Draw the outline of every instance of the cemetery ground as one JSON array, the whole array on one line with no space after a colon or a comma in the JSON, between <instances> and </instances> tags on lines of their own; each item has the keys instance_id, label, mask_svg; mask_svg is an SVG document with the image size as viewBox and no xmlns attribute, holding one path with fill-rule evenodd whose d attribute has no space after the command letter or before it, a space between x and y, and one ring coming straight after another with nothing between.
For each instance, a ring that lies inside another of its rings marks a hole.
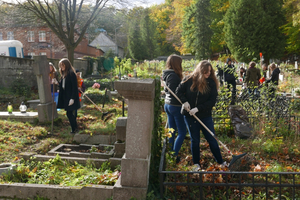
<instances>
[{"instance_id":1,"label":"cemetery ground","mask_svg":"<svg viewBox=\"0 0 300 200\"><path fill-rule=\"evenodd\" d=\"M215 128L218 138L236 155L243 153L248 153L241 162L240 171L249 172L300 172L300 159L299 120L294 120L297 118L277 118L267 117L258 112L252 112L256 119L252 137L248 139L240 139L236 137L228 115L224 117L222 125L215 122ZM64 110L58 112L58 118L54 120L53 134L51 131L51 122L45 123L39 123L37 120L34 124L7 120L0 120L0 163L12 162L20 163L20 154L24 152L35 152L39 154L45 154L59 144L75 144L70 133L70 126ZM39 184L56 184L75 185L82 186L90 184L104 184L113 185L118 177L118 166L113 172L109 167L108 163L97 169L91 164L84 168L80 166L67 165L62 163L59 157L57 157L44 164L36 163L33 161L25 161L20 164L19 172L16 176L4 177L0 177L0 182L17 182L40 181ZM115 99L105 104L104 109L101 102L96 102L97 107L102 108L103 112L114 111L111 117L110 116L105 123L101 118L102 114L93 104L85 104L84 108L78 110L78 117L79 133L92 135L101 133L102 134L111 135L115 134L115 129L116 119L122 116L122 101ZM166 150L166 171L187 172L191 170L193 163L190 148L190 138L188 134L180 151L181 160L177 165L174 157L169 149ZM209 149L208 144L201 134L200 151L201 157L200 162L201 166L201 170L209 172L229 171L228 168L221 168L215 161ZM179 194L178 199L186 199L191 198L190 194L194 190L186 186L178 186L174 187L168 187L164 194L165 200L175 192ZM75 179L65 182L61 179L62 175L58 172L63 164L65 175L71 172L80 175L87 171L92 171L96 173L89 174L88 179L84 179L78 176L70 177ZM31 179L38 170L43 168L56 169L50 176L38 180ZM289 110L293 116L298 117L300 108L300 100L291 98ZM279 86L278 92L288 91L299 81L294 81L300 77L295 77L296 79L284 81ZM225 182L224 176L213 177L213 175L209 174L201 181L211 181L215 183L220 183ZM180 175L168 178L168 182L179 182L187 176ZM232 159L231 155L227 154L220 146L223 159L229 163ZM196 174L188 174L192 182L200 182L200 177ZM147 199L159 199L157 192L150 191ZM278 197L277 190L271 188L268 194L274 197ZM164 129L161 140L167 139L168 135L168 129ZM7 107L7 103L0 103L0 111L6 111ZM166 120L166 114L162 111L162 119L161 126L164 127ZM300 189L296 187L296 198L300 197ZM296 175L295 183L300 185L300 177ZM291 191L287 190L282 194L288 197ZM17 110L20 102L13 104L14 109ZM234 194L240 191L232 191L232 197L238 198ZM4 95L14 95L8 92L1 91ZM246 191L245 199L252 197ZM222 109L226 112L226 107L230 104L226 104ZM208 190L214 191L214 187L208 187ZM214 199L209 194L206 199ZM261 197L255 199L264 199L265 195L261 195ZM31 96L30 99L37 99L37 97ZM107 171L106 176L100 173ZM98 174L106 179L98 178ZM262 191L255 191L259 194ZM195 191L199 189L195 187Z\"/></svg>"},{"instance_id":2,"label":"cemetery ground","mask_svg":"<svg viewBox=\"0 0 300 200\"><path fill-rule=\"evenodd\" d=\"M259 126L255 127L254 136L250 139L239 139L234 136L234 132L228 119L223 126L215 126L218 138L236 155L242 153L248 153L240 171L259 172L300 172L300 149L299 132L295 132L300 126L288 129L284 120L270 121L262 117L259 121ZM18 162L20 158L19 156L21 152L35 152L39 154L45 154L56 146L63 143L70 144L74 143L70 134L70 130L69 123L64 110L58 111L58 118L54 122L53 134L51 134L51 123L37 123L33 124L7 120L0 120L1 132L1 137L0 156L1 162ZM19 173L13 178L2 179L1 182L36 181L41 184L50 184L73 185L83 186L90 184L114 184L118 177L113 171L106 175L106 180L100 180L92 177L110 168L108 164L100 169L96 169L91 166L94 170L95 174L90 174L88 179L76 178L76 173L81 174L90 168L83 168L78 166L64 165L64 170L67 175L69 172L75 172L74 180L66 182L62 179L61 172L56 171L44 179L34 180L30 179L38 169L53 168L61 165L62 161L58 157L43 165L31 161L23 162L20 166ZM114 126L107 126L107 124L115 124L115 118L109 119L106 123L101 120L101 113L91 104L87 104L83 109L79 109L78 116L79 134L97 134L101 128L103 134L114 134ZM190 139L188 134L180 152L181 160L177 165L171 151L167 150L166 157L167 166L165 170L174 171L190 171L193 164L190 149ZM222 168L215 162L205 138L201 137L200 150L201 148L201 158L200 162L202 170L207 171L229 171L229 169ZM122 102L115 99L115 101L106 104L103 111L117 109L116 116L121 116ZM176 190L184 200L187 191L186 186L176 186ZM221 147L223 158L229 163L231 159L230 155L223 151L224 149ZM193 174L191 179L195 182L199 181L199 176ZM162 126L166 121L166 114L162 111ZM165 129L162 139L167 138L168 129ZM174 192L174 188L170 188L166 194ZM156 199L152 192L148 199ZM1 110L5 110L6 105L1 103ZM218 177L217 181L222 182L224 181L222 177ZM207 175L206 180L208 181L211 177ZM101 108L102 104L96 104ZM300 182L299 177L295 180Z\"/></svg>"},{"instance_id":3,"label":"cemetery ground","mask_svg":"<svg viewBox=\"0 0 300 200\"><path fill-rule=\"evenodd\" d=\"M51 133L52 122L40 123L37 119L35 123L21 122L8 119L6 120L0 120L0 163L13 163L18 165L18 167L13 175L4 176L0 177L0 183L11 182L33 183L42 184L55 184L67 186L84 186L93 184L108 185L114 185L119 176L120 170L120 166L116 166L113 170L110 166L109 162L105 162L100 168L96 168L92 161L85 166L75 163L75 165L61 160L60 156L43 163L35 161L34 159L25 161L20 154L27 152L33 152L36 154L45 155L52 149L60 144L77 144L73 140L74 135L70 134L70 127L68 119L64 110L58 110L58 118L54 120L53 133ZM77 121L79 129L79 134L87 134L91 136L99 134L104 135L115 135L115 126L117 118L122 115L122 102L117 99L105 103L104 109L102 104L97 104L100 111L92 104L84 104L84 107L78 110L78 116ZM0 103L1 112L7 110L7 103ZM113 111L102 120L102 112L108 112ZM17 111L19 106L18 104L13 104L14 111ZM27 112L36 111L28 108Z\"/></svg>"}]
</instances>

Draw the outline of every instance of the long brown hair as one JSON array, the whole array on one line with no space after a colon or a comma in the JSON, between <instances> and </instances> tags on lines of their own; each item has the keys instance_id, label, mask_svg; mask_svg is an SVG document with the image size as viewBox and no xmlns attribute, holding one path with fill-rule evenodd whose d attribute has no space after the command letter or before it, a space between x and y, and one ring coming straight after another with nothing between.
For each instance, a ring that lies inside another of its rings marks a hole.
<instances>
[{"instance_id":1,"label":"long brown hair","mask_svg":"<svg viewBox=\"0 0 300 200\"><path fill-rule=\"evenodd\" d=\"M277 68L276 67L275 63L272 63L270 66L271 71L275 71L273 70Z\"/></svg>"},{"instance_id":2,"label":"long brown hair","mask_svg":"<svg viewBox=\"0 0 300 200\"><path fill-rule=\"evenodd\" d=\"M173 54L169 56L166 62L166 68L169 69L173 69L174 71L180 78L182 80L183 77L182 72L182 58L180 56Z\"/></svg>"},{"instance_id":3,"label":"long brown hair","mask_svg":"<svg viewBox=\"0 0 300 200\"><path fill-rule=\"evenodd\" d=\"M205 74L209 71L209 67L211 68L211 72L209 78L214 79L212 80L216 83L217 91L219 88L219 84L215 75L215 72L211 64L211 63L206 60L203 60L197 65L192 74L190 78L194 79L193 80L193 83L190 89L191 89L192 92L197 86L198 91L202 93L203 94L209 92L209 88L205 77L204 74Z\"/></svg>"},{"instance_id":4,"label":"long brown hair","mask_svg":"<svg viewBox=\"0 0 300 200\"><path fill-rule=\"evenodd\" d=\"M51 66L51 69L49 75L52 79L55 78L58 78L54 76L56 76L56 69L52 63L50 62L49 61L49 66Z\"/></svg>"},{"instance_id":5,"label":"long brown hair","mask_svg":"<svg viewBox=\"0 0 300 200\"><path fill-rule=\"evenodd\" d=\"M60 60L59 63L59 71L62 77L65 77L72 71L76 74L75 70L71 64L71 62L66 58L64 58ZM63 64L65 65L65 69L63 72L61 69L61 65Z\"/></svg>"}]
</instances>

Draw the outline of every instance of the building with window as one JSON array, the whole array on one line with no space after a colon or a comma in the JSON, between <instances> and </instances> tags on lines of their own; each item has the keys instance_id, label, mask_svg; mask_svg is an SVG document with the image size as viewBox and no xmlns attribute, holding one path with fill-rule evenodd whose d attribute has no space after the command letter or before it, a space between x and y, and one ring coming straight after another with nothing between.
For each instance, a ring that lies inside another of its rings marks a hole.
<instances>
[{"instance_id":1,"label":"building with window","mask_svg":"<svg viewBox=\"0 0 300 200\"><path fill-rule=\"evenodd\" d=\"M65 57L67 57L67 53L64 45L59 39L52 31L50 28L46 27L38 26L34 27L26 26L17 26L15 27L4 27L0 28L0 40L19 40L23 45L24 57L30 58L35 55L45 55L49 58L58 59ZM88 44L88 38L85 37L76 48L74 52L74 58L81 58L84 56L99 57L105 53L100 49L93 47Z\"/></svg>"}]
</instances>

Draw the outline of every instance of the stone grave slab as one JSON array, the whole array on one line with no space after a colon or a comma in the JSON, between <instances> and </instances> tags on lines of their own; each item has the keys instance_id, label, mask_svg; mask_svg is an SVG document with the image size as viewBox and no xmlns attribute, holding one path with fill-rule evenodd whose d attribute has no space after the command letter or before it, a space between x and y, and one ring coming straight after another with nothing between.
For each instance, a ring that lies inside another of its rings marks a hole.
<instances>
[{"instance_id":1,"label":"stone grave slab","mask_svg":"<svg viewBox=\"0 0 300 200\"><path fill-rule=\"evenodd\" d=\"M34 123L38 118L38 112L28 112L24 113L18 112L12 112L12 114L10 114L7 112L0 112L0 119L3 120L14 120L23 122L27 122Z\"/></svg>"},{"instance_id":2,"label":"stone grave slab","mask_svg":"<svg viewBox=\"0 0 300 200\"><path fill-rule=\"evenodd\" d=\"M104 159L108 159L114 155L114 145L104 145L106 144L94 145L82 144L78 145L66 144L61 144L59 145L48 152L48 155L55 155L59 154L61 156L73 157L92 158Z\"/></svg>"},{"instance_id":3,"label":"stone grave slab","mask_svg":"<svg viewBox=\"0 0 300 200\"><path fill-rule=\"evenodd\" d=\"M73 140L74 141L80 144L114 144L116 141L116 136L114 135L107 135L93 134L94 135L87 134L78 134L78 133L74 135Z\"/></svg>"}]
</instances>

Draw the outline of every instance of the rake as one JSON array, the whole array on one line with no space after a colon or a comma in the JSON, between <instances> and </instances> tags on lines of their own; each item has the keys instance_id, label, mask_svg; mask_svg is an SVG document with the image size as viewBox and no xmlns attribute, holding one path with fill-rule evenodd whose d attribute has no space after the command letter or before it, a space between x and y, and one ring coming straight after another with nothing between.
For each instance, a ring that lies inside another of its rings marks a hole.
<instances>
[{"instance_id":1,"label":"rake","mask_svg":"<svg viewBox=\"0 0 300 200\"><path fill-rule=\"evenodd\" d=\"M213 132L209 129L208 128L195 114L193 116L207 131L220 143L227 152L228 153L232 156L232 159L229 165L229 168L239 159L246 155L248 153L238 154L240 155L235 155L228 149L226 145L217 138ZM162 79L161 77L161 80L163 84L168 90L180 103L181 104L182 104L181 100L177 97L173 91L168 87Z\"/></svg>"},{"instance_id":2,"label":"rake","mask_svg":"<svg viewBox=\"0 0 300 200\"><path fill-rule=\"evenodd\" d=\"M101 109L101 108L98 107L87 95L83 92L82 91L80 88L79 91L80 92L94 105L97 109L98 110L102 113L102 115L101 119L105 121L106 121L112 116L108 116L108 114L109 114L116 111L115 109L111 111L105 112L103 113ZM107 117L105 120L104 117L105 117L107 116ZM104 98L105 100L105 97Z\"/></svg>"}]
</instances>

